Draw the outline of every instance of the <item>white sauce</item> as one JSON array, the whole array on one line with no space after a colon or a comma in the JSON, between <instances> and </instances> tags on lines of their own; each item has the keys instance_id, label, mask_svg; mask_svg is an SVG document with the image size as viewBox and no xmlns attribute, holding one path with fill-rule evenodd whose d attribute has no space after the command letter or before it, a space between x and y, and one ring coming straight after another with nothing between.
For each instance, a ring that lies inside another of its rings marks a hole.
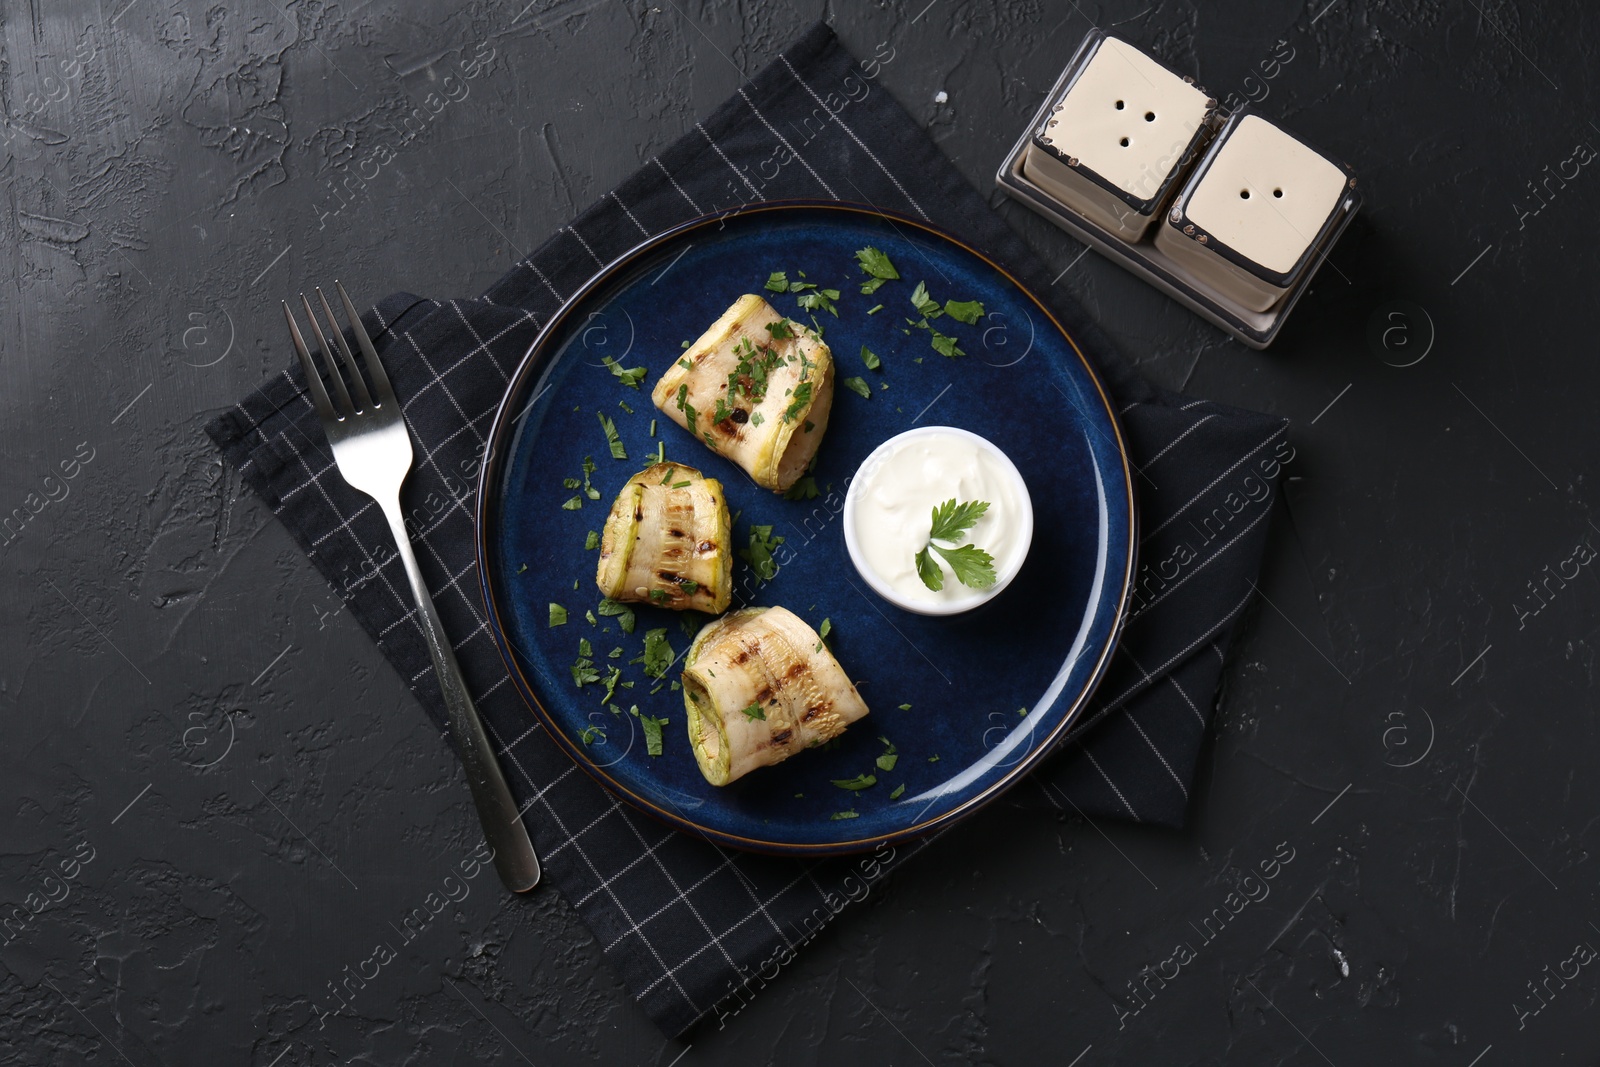
<instances>
[{"instance_id":1,"label":"white sauce","mask_svg":"<svg viewBox=\"0 0 1600 1067\"><path fill-rule=\"evenodd\" d=\"M1016 573L1027 553L1032 531L1032 511L1025 484L1011 462L994 445L976 435L950 427L927 427L892 438L866 459L851 485L850 533L858 566L890 600L899 598L939 613L970 607L999 591ZM930 554L946 577L942 591L929 590L917 573L915 556L928 542L934 508L953 497L959 502L987 501L990 506L982 518L956 542L943 542L948 548L971 543L993 556L997 582L989 589L974 589L959 583L938 553Z\"/></svg>"}]
</instances>

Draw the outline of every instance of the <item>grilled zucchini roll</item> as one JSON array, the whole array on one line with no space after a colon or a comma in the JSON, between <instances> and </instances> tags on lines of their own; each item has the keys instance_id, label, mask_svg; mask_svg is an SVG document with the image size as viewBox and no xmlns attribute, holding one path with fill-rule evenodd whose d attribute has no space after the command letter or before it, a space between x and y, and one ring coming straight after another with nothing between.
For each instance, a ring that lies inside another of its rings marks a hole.
<instances>
[{"instance_id":1,"label":"grilled zucchini roll","mask_svg":"<svg viewBox=\"0 0 1600 1067\"><path fill-rule=\"evenodd\" d=\"M758 484L781 493L790 488L808 468L825 432L832 402L834 370L830 350L813 331L783 317L758 295L742 295L658 380L651 394L656 407L715 451L742 467Z\"/></svg>"},{"instance_id":2,"label":"grilled zucchini roll","mask_svg":"<svg viewBox=\"0 0 1600 1067\"><path fill-rule=\"evenodd\" d=\"M596 581L603 595L619 601L646 602L677 610L693 609L716 614L727 609L732 593L731 523L721 483L686 465L667 462L652 465L631 478L620 491L604 525Z\"/></svg>"},{"instance_id":3,"label":"grilled zucchini roll","mask_svg":"<svg viewBox=\"0 0 1600 1067\"><path fill-rule=\"evenodd\" d=\"M691 644L681 676L691 748L704 776L713 785L722 786L757 768L782 761L802 749L826 742L869 711L843 669L812 628L784 607L743 609L706 624Z\"/></svg>"}]
</instances>

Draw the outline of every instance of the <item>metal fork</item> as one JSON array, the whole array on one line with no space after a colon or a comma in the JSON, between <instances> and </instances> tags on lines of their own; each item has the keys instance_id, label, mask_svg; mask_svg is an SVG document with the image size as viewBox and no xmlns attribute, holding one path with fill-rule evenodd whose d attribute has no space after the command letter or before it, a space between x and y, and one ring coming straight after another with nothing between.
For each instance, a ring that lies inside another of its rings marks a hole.
<instances>
[{"instance_id":1,"label":"metal fork","mask_svg":"<svg viewBox=\"0 0 1600 1067\"><path fill-rule=\"evenodd\" d=\"M438 618L411 545L400 507L400 488L413 463L413 446L392 386L344 286L334 283L372 382L370 390L322 289L315 290L340 357L337 361L307 296L299 294L335 397L331 397L287 301L283 312L340 475L353 487L372 497L388 520L416 602L417 611L444 699L450 738L461 759L487 841L494 850L494 864L506 886L514 892L530 891L542 877L539 861ZM351 381L348 387L340 363Z\"/></svg>"}]
</instances>

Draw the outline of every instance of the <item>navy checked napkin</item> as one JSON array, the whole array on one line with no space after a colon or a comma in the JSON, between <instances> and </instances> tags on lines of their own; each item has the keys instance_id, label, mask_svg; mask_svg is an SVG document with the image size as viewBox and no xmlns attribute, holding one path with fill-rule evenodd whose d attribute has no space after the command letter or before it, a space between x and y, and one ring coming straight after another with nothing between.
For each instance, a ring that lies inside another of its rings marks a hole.
<instances>
[{"instance_id":1,"label":"navy checked napkin","mask_svg":"<svg viewBox=\"0 0 1600 1067\"><path fill-rule=\"evenodd\" d=\"M663 826L617 802L546 739L517 695L487 631L474 562L471 494L488 427L510 374L545 322L593 273L643 239L688 219L758 200L823 197L869 203L933 220L1006 264L1045 298L1101 369L1118 404L1136 464L1143 538L1137 597L1120 649L1094 703L1064 751L1011 795L1014 803L1050 805L1087 816L1181 826L1232 626L1252 595L1279 469L1290 458L1285 421L1157 390L1126 366L1081 308L1052 288L1044 267L861 65L819 23L706 119L518 264L480 298L438 301L398 293L366 315L419 448L404 502L429 586L528 821L548 878L581 915L647 1014L674 1036L709 1014L730 1015L845 906L927 842L857 858L805 862L737 853ZM218 447L276 513L442 728L442 702L384 520L374 504L342 482L294 365L206 427Z\"/></svg>"}]
</instances>

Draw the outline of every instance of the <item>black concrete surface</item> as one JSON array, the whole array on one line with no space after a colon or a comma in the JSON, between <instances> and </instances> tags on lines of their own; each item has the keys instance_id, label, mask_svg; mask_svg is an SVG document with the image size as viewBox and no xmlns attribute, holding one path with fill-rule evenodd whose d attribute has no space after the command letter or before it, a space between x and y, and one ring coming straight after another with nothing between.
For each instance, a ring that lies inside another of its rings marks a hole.
<instances>
[{"instance_id":1,"label":"black concrete surface","mask_svg":"<svg viewBox=\"0 0 1600 1067\"><path fill-rule=\"evenodd\" d=\"M0 545L0 1062L24 1064L920 1064L1593 1064L1600 1058L1597 872L1596 497L1596 63L1600 8L1487 0L846 2L275 0L6 0L0 42L0 366L0 515L13 516ZM994 202L1150 378L1207 397L1291 416L1296 453L1254 615L1233 655L1189 830L1177 835L994 808L960 829L827 932L738 1015L670 1043L634 1007L587 932L553 892L512 900L470 859L480 839L456 762L334 594L209 448L203 420L286 363L276 301L336 275L367 301L391 290L470 295L727 95L801 28L825 14L859 56L884 55L880 77L981 189L1085 31L1096 23L1195 73L1213 94L1244 96L1358 169L1367 205L1270 353L1249 351L998 195ZM455 897L364 986L350 1016L319 1027L308 1008L347 967L371 973L375 945L432 894ZM466 94L414 112L452 66L482 63Z\"/></svg>"}]
</instances>

